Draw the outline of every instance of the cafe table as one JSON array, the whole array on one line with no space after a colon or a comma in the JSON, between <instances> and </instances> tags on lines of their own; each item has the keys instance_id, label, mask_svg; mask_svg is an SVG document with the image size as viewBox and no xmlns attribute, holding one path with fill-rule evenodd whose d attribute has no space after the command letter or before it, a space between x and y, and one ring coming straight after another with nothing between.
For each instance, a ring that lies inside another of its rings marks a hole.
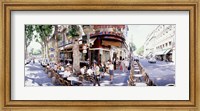
<instances>
[{"instance_id":1,"label":"cafe table","mask_svg":"<svg viewBox=\"0 0 200 111\"><path fill-rule=\"evenodd\" d=\"M139 73L141 71L138 69L134 69L134 72Z\"/></svg>"},{"instance_id":2,"label":"cafe table","mask_svg":"<svg viewBox=\"0 0 200 111\"><path fill-rule=\"evenodd\" d=\"M69 77L66 79L71 81L71 85L73 81L78 82L78 80L79 82L78 77L75 77L71 76L73 77Z\"/></svg>"}]
</instances>

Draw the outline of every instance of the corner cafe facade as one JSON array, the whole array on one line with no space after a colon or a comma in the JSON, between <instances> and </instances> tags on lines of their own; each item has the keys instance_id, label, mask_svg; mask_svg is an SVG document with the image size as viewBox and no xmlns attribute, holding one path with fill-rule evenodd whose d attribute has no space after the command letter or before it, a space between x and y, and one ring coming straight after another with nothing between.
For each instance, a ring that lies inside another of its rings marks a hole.
<instances>
[{"instance_id":1,"label":"corner cafe facade","mask_svg":"<svg viewBox=\"0 0 200 111\"><path fill-rule=\"evenodd\" d=\"M125 58L129 54L128 49L128 47L125 41L125 37L123 33L121 33L127 30L125 25L93 25L93 29L95 30L95 34L90 34L89 44L91 45L85 44L81 39L79 42L81 55L80 58L82 63L86 62L89 57L90 63L91 64L94 60L98 62L98 63L107 62L108 60L121 59ZM72 57L69 57L70 54L72 56L72 47L71 47L67 45L63 47L64 51L64 52L68 52L66 56L69 61L70 59L71 61ZM87 46L87 52L85 55L83 52L83 48L82 48L84 45Z\"/></svg>"}]
</instances>

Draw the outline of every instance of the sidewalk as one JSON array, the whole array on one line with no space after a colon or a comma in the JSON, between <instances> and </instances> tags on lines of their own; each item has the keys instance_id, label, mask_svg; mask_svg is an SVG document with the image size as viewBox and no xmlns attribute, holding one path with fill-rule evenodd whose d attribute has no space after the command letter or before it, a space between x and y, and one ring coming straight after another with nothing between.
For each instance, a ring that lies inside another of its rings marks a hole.
<instances>
[{"instance_id":1,"label":"sidewalk","mask_svg":"<svg viewBox=\"0 0 200 111\"><path fill-rule=\"evenodd\" d=\"M100 83L101 86L127 86L128 85L127 82L129 75L129 71L125 72L122 72L122 71L118 69L114 71L114 77L113 82L114 83L110 84L110 75L106 73L104 74L104 78L101 78ZM93 86L93 83L85 81L84 80L84 85L87 86Z\"/></svg>"},{"instance_id":2,"label":"sidewalk","mask_svg":"<svg viewBox=\"0 0 200 111\"><path fill-rule=\"evenodd\" d=\"M32 62L28 64L25 67L25 86L54 86L51 82L51 78L48 78L47 74L43 71L43 69L39 63L37 61L34 65ZM129 71L125 72L122 72L122 71L118 69L114 71L114 77L113 82L114 83L110 84L110 75L106 73L106 74L103 75L106 77L102 78L101 77L100 85L103 86L126 86L128 85L127 82L129 75ZM84 86L93 86L93 83L92 83L88 81L84 81Z\"/></svg>"},{"instance_id":3,"label":"sidewalk","mask_svg":"<svg viewBox=\"0 0 200 111\"><path fill-rule=\"evenodd\" d=\"M40 64L36 61L34 65L32 62L31 62L25 66L25 86L53 86L53 84L51 82L51 78L48 78L47 74L43 71L43 69Z\"/></svg>"}]
</instances>

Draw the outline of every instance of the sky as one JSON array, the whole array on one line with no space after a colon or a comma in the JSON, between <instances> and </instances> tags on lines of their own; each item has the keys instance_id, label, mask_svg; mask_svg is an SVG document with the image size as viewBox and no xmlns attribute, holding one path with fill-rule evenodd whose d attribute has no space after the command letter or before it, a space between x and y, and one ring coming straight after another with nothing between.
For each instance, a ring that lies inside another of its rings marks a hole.
<instances>
[{"instance_id":1,"label":"sky","mask_svg":"<svg viewBox=\"0 0 200 111\"><path fill-rule=\"evenodd\" d=\"M136 45L136 49L139 49L143 44L144 46L144 43L148 35L149 34L155 29L157 29L155 28L159 25L128 25L129 29L127 39L126 37L126 41L129 41L127 42L131 41Z\"/></svg>"}]
</instances>

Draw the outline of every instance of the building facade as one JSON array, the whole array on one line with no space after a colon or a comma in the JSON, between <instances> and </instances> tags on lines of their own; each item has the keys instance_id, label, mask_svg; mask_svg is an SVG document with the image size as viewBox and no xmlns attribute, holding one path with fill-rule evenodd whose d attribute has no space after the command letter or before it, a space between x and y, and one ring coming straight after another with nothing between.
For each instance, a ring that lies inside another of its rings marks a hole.
<instances>
[{"instance_id":1,"label":"building facade","mask_svg":"<svg viewBox=\"0 0 200 111\"><path fill-rule=\"evenodd\" d=\"M85 33L84 35L79 38L79 44L80 58L81 64L84 63L86 63L88 59L90 60L90 64L94 61L98 62L99 63L105 62L109 60L113 61L113 60L126 58L129 52L127 47L128 47L125 41L125 38L128 32L128 27L125 25L83 25L85 26L81 26L83 33ZM73 49L73 43L72 39L69 38L67 32L65 32L61 34L64 38L61 38L63 39L59 41L59 47L61 62L72 62L73 58L72 47ZM88 28L83 28L86 27Z\"/></svg>"},{"instance_id":2,"label":"building facade","mask_svg":"<svg viewBox=\"0 0 200 111\"><path fill-rule=\"evenodd\" d=\"M161 25L157 26L155 30L154 30L148 35L144 44L144 55L147 57L155 57L159 60L164 61L168 61L175 62L175 44L176 26L174 25Z\"/></svg>"}]
</instances>

